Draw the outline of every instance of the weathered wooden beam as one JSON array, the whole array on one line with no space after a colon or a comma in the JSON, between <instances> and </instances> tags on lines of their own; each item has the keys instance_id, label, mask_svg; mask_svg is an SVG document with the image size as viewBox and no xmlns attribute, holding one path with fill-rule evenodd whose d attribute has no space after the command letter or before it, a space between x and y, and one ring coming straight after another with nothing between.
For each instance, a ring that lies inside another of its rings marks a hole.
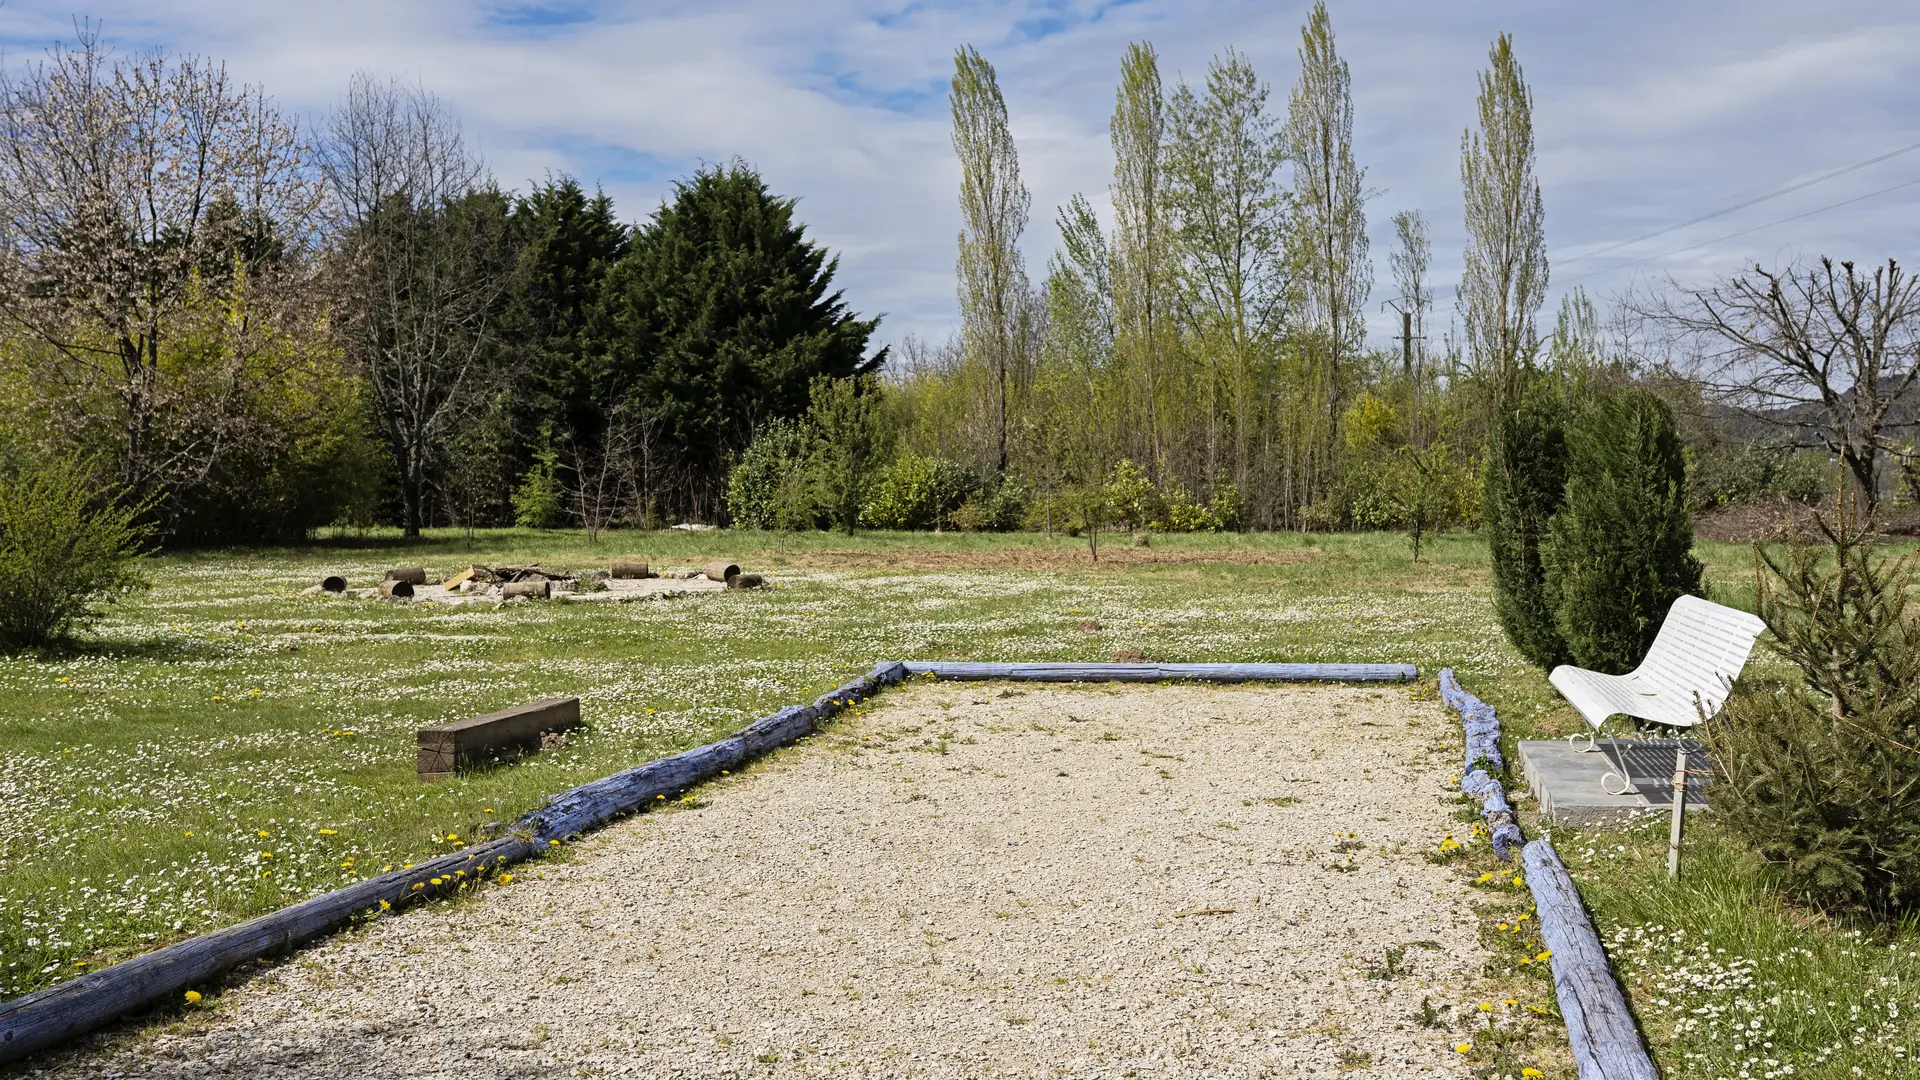
<instances>
[{"instance_id":1,"label":"weathered wooden beam","mask_svg":"<svg viewBox=\"0 0 1920 1080\"><path fill-rule=\"evenodd\" d=\"M411 568L395 568L388 571L385 577L385 581L403 581L411 585L417 586L424 585L427 579L425 568L413 567Z\"/></svg>"},{"instance_id":2,"label":"weathered wooden beam","mask_svg":"<svg viewBox=\"0 0 1920 1080\"><path fill-rule=\"evenodd\" d=\"M1548 840L1535 840L1525 846L1522 855L1525 877L1536 904L1541 940L1551 952L1550 960L1556 993L1580 1080L1658 1080L1659 1076L1646 1048L1637 1025L1572 880Z\"/></svg>"},{"instance_id":3,"label":"weathered wooden beam","mask_svg":"<svg viewBox=\"0 0 1920 1080\"><path fill-rule=\"evenodd\" d=\"M575 697L553 697L461 721L419 729L417 733L418 754L417 769L420 779L439 779L503 753L515 753L538 749L543 732L571 730L582 725L579 699Z\"/></svg>"},{"instance_id":4,"label":"weathered wooden beam","mask_svg":"<svg viewBox=\"0 0 1920 1080\"><path fill-rule=\"evenodd\" d=\"M645 579L652 576L649 564L646 559L613 559L610 565L610 576L615 579Z\"/></svg>"},{"instance_id":5,"label":"weathered wooden beam","mask_svg":"<svg viewBox=\"0 0 1920 1080\"><path fill-rule=\"evenodd\" d=\"M286 951L347 923L356 916L386 904L397 907L416 899L458 890L458 883L528 858L540 846L525 837L510 837L438 857L408 869L354 884L237 925L189 939L0 1004L0 1063L10 1062L110 1022L120 1016L205 983L241 963Z\"/></svg>"},{"instance_id":6,"label":"weathered wooden beam","mask_svg":"<svg viewBox=\"0 0 1920 1080\"><path fill-rule=\"evenodd\" d=\"M1186 680L1210 682L1285 681L1329 681L1352 682L1408 681L1418 677L1415 665L1402 664L1212 663L997 663L908 661L903 665L909 675L931 674L937 678L968 681L1001 679L1052 682L1083 682L1116 681L1149 682Z\"/></svg>"}]
</instances>

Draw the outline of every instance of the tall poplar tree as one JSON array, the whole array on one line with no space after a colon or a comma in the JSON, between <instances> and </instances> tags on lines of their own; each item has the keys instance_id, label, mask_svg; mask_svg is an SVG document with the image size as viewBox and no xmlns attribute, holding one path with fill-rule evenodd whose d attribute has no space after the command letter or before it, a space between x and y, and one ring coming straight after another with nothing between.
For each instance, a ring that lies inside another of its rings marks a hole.
<instances>
[{"instance_id":1,"label":"tall poplar tree","mask_svg":"<svg viewBox=\"0 0 1920 1080\"><path fill-rule=\"evenodd\" d=\"M1365 339L1365 305L1373 283L1365 216L1364 170L1355 163L1352 144L1353 109L1348 64L1338 56L1326 4L1319 0L1302 28L1301 72L1289 102L1288 138L1294 167L1295 208L1292 235L1302 316L1325 352L1329 419L1338 415L1343 359L1360 351Z\"/></svg>"},{"instance_id":2,"label":"tall poplar tree","mask_svg":"<svg viewBox=\"0 0 1920 1080\"><path fill-rule=\"evenodd\" d=\"M1110 131L1115 160L1112 194L1116 223L1112 254L1117 359L1127 372L1132 392L1137 395L1146 442L1140 449L1157 465L1164 455L1157 401L1164 376L1163 349L1169 276L1172 270L1167 228L1162 216L1162 163L1166 111L1155 49L1150 43L1132 43L1124 54Z\"/></svg>"},{"instance_id":3,"label":"tall poplar tree","mask_svg":"<svg viewBox=\"0 0 1920 1080\"><path fill-rule=\"evenodd\" d=\"M1548 286L1543 205L1536 173L1531 94L1513 51L1511 35L1502 34L1490 49L1490 68L1479 76L1478 114L1479 130L1462 133L1461 166L1468 243L1458 300L1470 361L1478 373L1492 383L1495 408L1508 406L1522 388L1523 376L1531 372L1539 346L1534 320Z\"/></svg>"},{"instance_id":4,"label":"tall poplar tree","mask_svg":"<svg viewBox=\"0 0 1920 1080\"><path fill-rule=\"evenodd\" d=\"M1207 366L1205 469L1209 481L1226 463L1218 432L1223 421L1231 426L1233 476L1238 485L1247 485L1253 427L1261 393L1253 376L1257 354L1280 328L1287 280L1283 255L1288 198L1275 181L1287 154L1281 126L1265 107L1268 90L1245 57L1230 49L1210 63L1204 100L1183 83L1172 97L1166 155L1164 197L1183 276L1188 320L1201 334L1200 348ZM1230 409L1226 417L1213 399L1222 390Z\"/></svg>"},{"instance_id":5,"label":"tall poplar tree","mask_svg":"<svg viewBox=\"0 0 1920 1080\"><path fill-rule=\"evenodd\" d=\"M1004 474L1008 465L1008 376L1025 344L1025 313L1028 285L1017 242L1027 223L1030 196L1020 177L1017 153L1008 125L1007 110L993 66L970 45L957 51L950 95L953 123L952 140L962 171L960 199L965 224L959 236L958 279L966 347L975 359L986 362L997 382L997 469Z\"/></svg>"},{"instance_id":6,"label":"tall poplar tree","mask_svg":"<svg viewBox=\"0 0 1920 1080\"><path fill-rule=\"evenodd\" d=\"M1496 614L1520 654L1545 669L1569 657L1546 583L1545 553L1552 519L1562 505L1566 480L1566 402L1534 376L1539 343L1534 320L1548 283L1541 194L1536 176L1531 97L1508 35L1502 34L1490 49L1490 68L1479 77L1479 130L1463 133L1461 164L1468 243L1458 300L1471 366L1488 388L1490 426L1484 510L1495 589Z\"/></svg>"}]
</instances>

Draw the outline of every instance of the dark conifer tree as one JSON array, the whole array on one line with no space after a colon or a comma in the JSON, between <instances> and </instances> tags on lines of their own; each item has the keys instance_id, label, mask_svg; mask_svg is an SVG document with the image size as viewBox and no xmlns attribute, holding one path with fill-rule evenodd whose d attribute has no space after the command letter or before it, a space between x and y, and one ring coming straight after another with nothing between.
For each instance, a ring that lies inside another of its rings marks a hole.
<instances>
[{"instance_id":1,"label":"dark conifer tree","mask_svg":"<svg viewBox=\"0 0 1920 1080\"><path fill-rule=\"evenodd\" d=\"M1630 390L1591 401L1569 429L1566 498L1554 521L1548 563L1548 594L1572 662L1584 667L1619 675L1636 667L1652 643L1674 599L1702 588L1702 565L1692 554L1693 532L1686 501L1685 464L1672 412L1661 399L1643 390Z\"/></svg>"},{"instance_id":2,"label":"dark conifer tree","mask_svg":"<svg viewBox=\"0 0 1920 1080\"><path fill-rule=\"evenodd\" d=\"M1484 513L1494 585L1496 614L1509 639L1526 660L1547 669L1569 658L1547 589L1545 554L1552 519L1562 503L1566 477L1565 429L1568 407L1559 395L1541 386L1519 392L1513 404L1496 413L1488 449Z\"/></svg>"},{"instance_id":3,"label":"dark conifer tree","mask_svg":"<svg viewBox=\"0 0 1920 1080\"><path fill-rule=\"evenodd\" d=\"M610 387L632 390L657 425L662 452L680 474L678 511L713 516L722 506L728 456L749 444L755 426L772 419L798 417L808 408L810 380L823 375L840 379L872 371L883 364L886 350L866 356L867 344L879 321L853 316L831 284L838 261L809 239L794 217L795 200L775 197L752 169L739 163L701 169L635 234L630 249L612 271L594 321L596 359Z\"/></svg>"}]
</instances>

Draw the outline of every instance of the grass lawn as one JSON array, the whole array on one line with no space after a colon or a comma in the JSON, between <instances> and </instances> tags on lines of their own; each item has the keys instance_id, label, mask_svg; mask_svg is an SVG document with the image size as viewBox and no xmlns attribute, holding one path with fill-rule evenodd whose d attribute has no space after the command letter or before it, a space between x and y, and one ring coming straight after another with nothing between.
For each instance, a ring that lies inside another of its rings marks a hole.
<instances>
[{"instance_id":1,"label":"grass lawn","mask_svg":"<svg viewBox=\"0 0 1920 1080\"><path fill-rule=\"evenodd\" d=\"M1108 545L1093 566L1081 541L1025 535L612 534L591 545L577 533L438 533L415 545L387 536L343 535L303 549L171 555L153 562L154 589L115 605L85 648L0 659L0 997L12 996L169 940L214 928L463 843L481 824L511 819L571 785L702 741L826 689L883 658L1098 659L1131 649L1152 660L1413 661L1428 678L1443 665L1501 712L1510 738L1574 731L1578 718L1505 643L1493 621L1484 546L1475 536L1441 535L1416 567L1399 535L1156 537L1150 550ZM1556 835L1615 952L1669 1077L1900 1075L1894 1046L1920 1052L1920 934L1838 926L1774 903L1728 841L1705 825L1691 833L1688 877L1669 886L1659 865L1664 833ZM771 576L775 588L622 604L413 605L299 595L326 572L368 585L391 565L423 565L444 575L475 561L586 569L629 554L669 567L724 557ZM558 751L433 785L415 780L414 729L551 694L580 695L590 729ZM1744 604L1752 574L1744 548L1702 546L1721 599ZM1497 950L1503 978L1518 972L1525 949Z\"/></svg>"}]
</instances>

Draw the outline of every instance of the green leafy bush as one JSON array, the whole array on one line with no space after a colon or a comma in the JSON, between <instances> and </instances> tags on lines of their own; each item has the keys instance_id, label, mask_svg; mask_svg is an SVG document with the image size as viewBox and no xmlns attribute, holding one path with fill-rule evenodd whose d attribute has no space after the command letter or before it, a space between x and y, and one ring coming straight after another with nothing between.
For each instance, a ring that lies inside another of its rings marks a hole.
<instances>
[{"instance_id":1,"label":"green leafy bush","mask_svg":"<svg viewBox=\"0 0 1920 1080\"><path fill-rule=\"evenodd\" d=\"M1207 507L1208 512L1218 530L1231 531L1240 529L1244 525L1245 511L1244 497L1238 485L1229 480L1215 480Z\"/></svg>"},{"instance_id":2,"label":"green leafy bush","mask_svg":"<svg viewBox=\"0 0 1920 1080\"><path fill-rule=\"evenodd\" d=\"M814 378L806 424L809 451L808 478L817 503L831 523L853 535L884 452L890 444L884 409L884 385L870 375L842 379L823 375Z\"/></svg>"},{"instance_id":3,"label":"green leafy bush","mask_svg":"<svg viewBox=\"0 0 1920 1080\"><path fill-rule=\"evenodd\" d=\"M814 528L819 524L819 514L807 489L808 440L802 427L794 421L779 419L765 425L728 473L727 508L733 527L745 529Z\"/></svg>"},{"instance_id":4,"label":"green leafy bush","mask_svg":"<svg viewBox=\"0 0 1920 1080\"><path fill-rule=\"evenodd\" d=\"M1003 477L997 481L989 481L972 494L953 514L953 520L957 527L967 531L1010 531L1019 527L1025 514L1027 496L1024 488L1010 477Z\"/></svg>"},{"instance_id":5,"label":"green leafy bush","mask_svg":"<svg viewBox=\"0 0 1920 1080\"><path fill-rule=\"evenodd\" d=\"M138 567L147 531L139 522L144 507L123 502L114 491L103 491L85 469L68 461L22 467L15 476L0 476L0 644L12 647L44 645L62 638L99 615L97 603L147 584Z\"/></svg>"},{"instance_id":6,"label":"green leafy bush","mask_svg":"<svg viewBox=\"0 0 1920 1080\"><path fill-rule=\"evenodd\" d=\"M544 432L542 447L534 453L534 463L522 477L511 497L516 523L521 528L547 529L557 526L562 520L564 493L561 481L559 453L550 440L550 432Z\"/></svg>"},{"instance_id":7,"label":"green leafy bush","mask_svg":"<svg viewBox=\"0 0 1920 1080\"><path fill-rule=\"evenodd\" d=\"M862 522L869 528L904 530L934 529L945 525L975 488L975 483L964 466L949 459L926 456L909 451L901 454L879 469L862 510Z\"/></svg>"},{"instance_id":8,"label":"green leafy bush","mask_svg":"<svg viewBox=\"0 0 1920 1080\"><path fill-rule=\"evenodd\" d=\"M1151 481L1143 470L1131 460L1123 459L1114 465L1105 485L1104 502L1112 523L1134 530L1143 529L1160 514L1159 497Z\"/></svg>"},{"instance_id":9,"label":"green leafy bush","mask_svg":"<svg viewBox=\"0 0 1920 1080\"><path fill-rule=\"evenodd\" d=\"M1851 521L1845 506L1837 522L1818 521L1828 544L1796 547L1781 559L1755 548L1768 576L1758 584L1759 606L1782 654L1800 668L1805 684L1783 688L1748 678L1735 687L1721 717L1701 729L1717 763L1712 797L1716 815L1762 859L1778 868L1787 890L1822 908L1864 908L1887 916L1920 908L1920 629L1906 611L1912 562L1874 557L1869 528Z\"/></svg>"},{"instance_id":10,"label":"green leafy bush","mask_svg":"<svg viewBox=\"0 0 1920 1080\"><path fill-rule=\"evenodd\" d=\"M1545 669L1566 661L1568 654L1548 592L1544 557L1551 520L1563 501L1567 463L1565 432L1569 408L1559 396L1542 389L1531 389L1496 416L1485 469L1484 515L1494 586L1496 615L1511 642L1525 659Z\"/></svg>"},{"instance_id":11,"label":"green leafy bush","mask_svg":"<svg viewBox=\"0 0 1920 1080\"><path fill-rule=\"evenodd\" d=\"M1686 503L1685 461L1673 416L1665 402L1642 389L1597 398L1582 409L1567 433L1567 475L1564 504L1553 521L1547 560L1547 593L1572 663L1616 675L1633 669L1643 658L1675 598L1702 591L1702 565L1692 554L1693 527Z\"/></svg>"},{"instance_id":12,"label":"green leafy bush","mask_svg":"<svg viewBox=\"0 0 1920 1080\"><path fill-rule=\"evenodd\" d=\"M1219 524L1208 505L1194 500L1181 485L1176 483L1161 498L1161 515L1149 524L1156 530L1170 532L1212 532L1219 530Z\"/></svg>"}]
</instances>

